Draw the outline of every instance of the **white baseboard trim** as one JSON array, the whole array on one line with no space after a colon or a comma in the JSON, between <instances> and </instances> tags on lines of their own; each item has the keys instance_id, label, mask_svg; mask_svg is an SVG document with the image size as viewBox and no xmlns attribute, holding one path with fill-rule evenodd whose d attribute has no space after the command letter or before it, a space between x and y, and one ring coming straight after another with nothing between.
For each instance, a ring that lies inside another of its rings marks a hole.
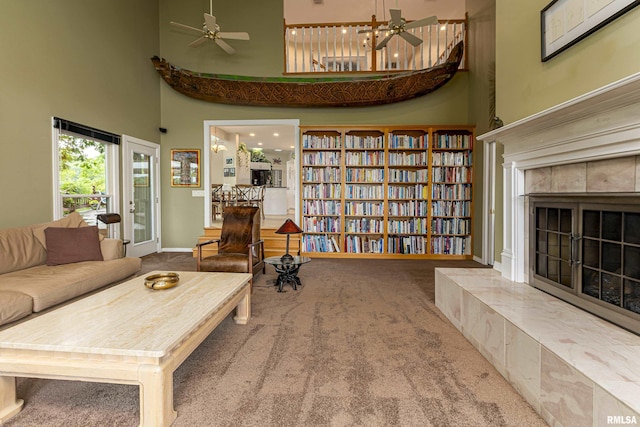
<instances>
[{"instance_id":1,"label":"white baseboard trim","mask_svg":"<svg viewBox=\"0 0 640 427\"><path fill-rule=\"evenodd\" d=\"M483 257L475 256L474 254L473 259L474 261L480 263L484 265L486 265L486 262L485 262Z\"/></svg>"},{"instance_id":2,"label":"white baseboard trim","mask_svg":"<svg viewBox=\"0 0 640 427\"><path fill-rule=\"evenodd\" d=\"M495 260L493 267L493 269L501 273L502 273L502 264L496 261Z\"/></svg>"},{"instance_id":3,"label":"white baseboard trim","mask_svg":"<svg viewBox=\"0 0 640 427\"><path fill-rule=\"evenodd\" d=\"M193 248L162 248L161 252L192 252Z\"/></svg>"}]
</instances>

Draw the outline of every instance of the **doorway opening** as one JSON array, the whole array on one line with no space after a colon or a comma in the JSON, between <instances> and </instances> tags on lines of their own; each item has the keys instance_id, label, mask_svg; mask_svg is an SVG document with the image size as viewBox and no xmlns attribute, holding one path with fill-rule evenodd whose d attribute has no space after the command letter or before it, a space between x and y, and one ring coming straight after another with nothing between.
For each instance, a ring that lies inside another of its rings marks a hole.
<instances>
[{"instance_id":1,"label":"doorway opening","mask_svg":"<svg viewBox=\"0 0 640 427\"><path fill-rule=\"evenodd\" d=\"M300 177L298 161L300 152L298 119L276 119L274 120L208 120L204 122L203 176L205 228L221 225L221 216L216 215L218 208L212 206L213 199L212 194L213 187L222 188L227 198L227 203L232 203L233 190L236 185L257 186L264 188L263 214L263 228L279 227L287 217L299 223L299 181Z\"/></svg>"}]
</instances>

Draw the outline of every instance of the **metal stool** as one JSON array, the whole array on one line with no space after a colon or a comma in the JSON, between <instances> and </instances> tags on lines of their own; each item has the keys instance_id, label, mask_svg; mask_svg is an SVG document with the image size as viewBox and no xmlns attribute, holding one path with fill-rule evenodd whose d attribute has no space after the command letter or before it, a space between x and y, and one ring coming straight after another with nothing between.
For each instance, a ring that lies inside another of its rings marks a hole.
<instances>
[{"instance_id":1,"label":"metal stool","mask_svg":"<svg viewBox=\"0 0 640 427\"><path fill-rule=\"evenodd\" d=\"M107 227L110 237L113 237L110 228L109 230L109 225L113 224L117 224L121 222L121 218L120 214L114 213L106 213L97 215L97 220L105 224ZM127 246L130 242L130 240L122 239L124 251L124 256L126 256L126 252Z\"/></svg>"}]
</instances>

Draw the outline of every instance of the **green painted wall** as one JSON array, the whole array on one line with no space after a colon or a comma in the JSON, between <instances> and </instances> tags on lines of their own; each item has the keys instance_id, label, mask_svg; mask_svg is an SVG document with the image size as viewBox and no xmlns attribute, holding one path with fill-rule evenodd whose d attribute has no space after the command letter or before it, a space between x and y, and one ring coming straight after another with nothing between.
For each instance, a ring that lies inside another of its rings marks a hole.
<instances>
[{"instance_id":1,"label":"green painted wall","mask_svg":"<svg viewBox=\"0 0 640 427\"><path fill-rule=\"evenodd\" d=\"M496 0L497 40L497 114L508 124L638 72L640 68L640 30L640 6L634 9L545 63L540 60L540 12L550 0Z\"/></svg>"},{"instance_id":2,"label":"green painted wall","mask_svg":"<svg viewBox=\"0 0 640 427\"><path fill-rule=\"evenodd\" d=\"M640 30L640 6L634 9L545 63L540 60L540 12L550 0L496 0L496 113L508 124L564 102L638 72L640 68ZM496 226L496 260L500 260L500 254L503 247L502 236L502 181L501 158L499 156L497 176L498 183Z\"/></svg>"},{"instance_id":3,"label":"green painted wall","mask_svg":"<svg viewBox=\"0 0 640 427\"><path fill-rule=\"evenodd\" d=\"M0 229L52 220L52 140L51 117L57 116L118 134L122 133L157 142L160 113L159 79L147 59L159 51L158 30L158 0L64 0L48 1L2 0L0 16L0 51L2 55L0 74L0 197L3 207L0 211Z\"/></svg>"},{"instance_id":4,"label":"green painted wall","mask_svg":"<svg viewBox=\"0 0 640 427\"><path fill-rule=\"evenodd\" d=\"M227 106L190 99L174 91L165 84L161 84L162 112L162 126L168 129L167 134L162 136L162 170L167 171L171 148L203 148L203 120L290 119L299 119L301 125L382 124L469 124L468 105L469 73L458 73L448 85L425 97L392 105L375 107L318 109L314 108L297 109L291 108ZM230 41L237 53L231 57L210 42L196 49L186 47L196 37L177 31L167 24L170 20L197 27L201 24L203 12L208 11L208 3L200 0L186 0L179 3L162 2L160 9L160 26L161 56L176 65L193 71L250 75L280 76L284 68L282 3L273 1L243 0L241 11L230 2L216 4L214 13L223 31L250 31L251 42ZM203 231L203 198L192 197L190 188L171 188L168 181L168 175L164 172L162 184L163 248L192 248Z\"/></svg>"}]
</instances>

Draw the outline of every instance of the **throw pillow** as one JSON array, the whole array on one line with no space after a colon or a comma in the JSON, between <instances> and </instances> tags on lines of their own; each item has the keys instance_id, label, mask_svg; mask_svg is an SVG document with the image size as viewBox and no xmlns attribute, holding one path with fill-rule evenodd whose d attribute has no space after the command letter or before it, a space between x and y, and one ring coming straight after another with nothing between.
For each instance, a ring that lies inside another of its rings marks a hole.
<instances>
[{"instance_id":1,"label":"throw pillow","mask_svg":"<svg viewBox=\"0 0 640 427\"><path fill-rule=\"evenodd\" d=\"M73 212L68 215L58 220L47 223L37 225L33 227L33 234L37 240L41 243L44 248L47 249L45 234L44 230L50 227L67 228L74 227L84 227L88 226L81 215L77 212Z\"/></svg>"},{"instance_id":2,"label":"throw pillow","mask_svg":"<svg viewBox=\"0 0 640 427\"><path fill-rule=\"evenodd\" d=\"M47 255L47 265L57 265L73 263L85 261L103 261L103 257L101 252L97 226L86 226L88 227L68 228L49 227L44 230L46 239Z\"/></svg>"}]
</instances>

